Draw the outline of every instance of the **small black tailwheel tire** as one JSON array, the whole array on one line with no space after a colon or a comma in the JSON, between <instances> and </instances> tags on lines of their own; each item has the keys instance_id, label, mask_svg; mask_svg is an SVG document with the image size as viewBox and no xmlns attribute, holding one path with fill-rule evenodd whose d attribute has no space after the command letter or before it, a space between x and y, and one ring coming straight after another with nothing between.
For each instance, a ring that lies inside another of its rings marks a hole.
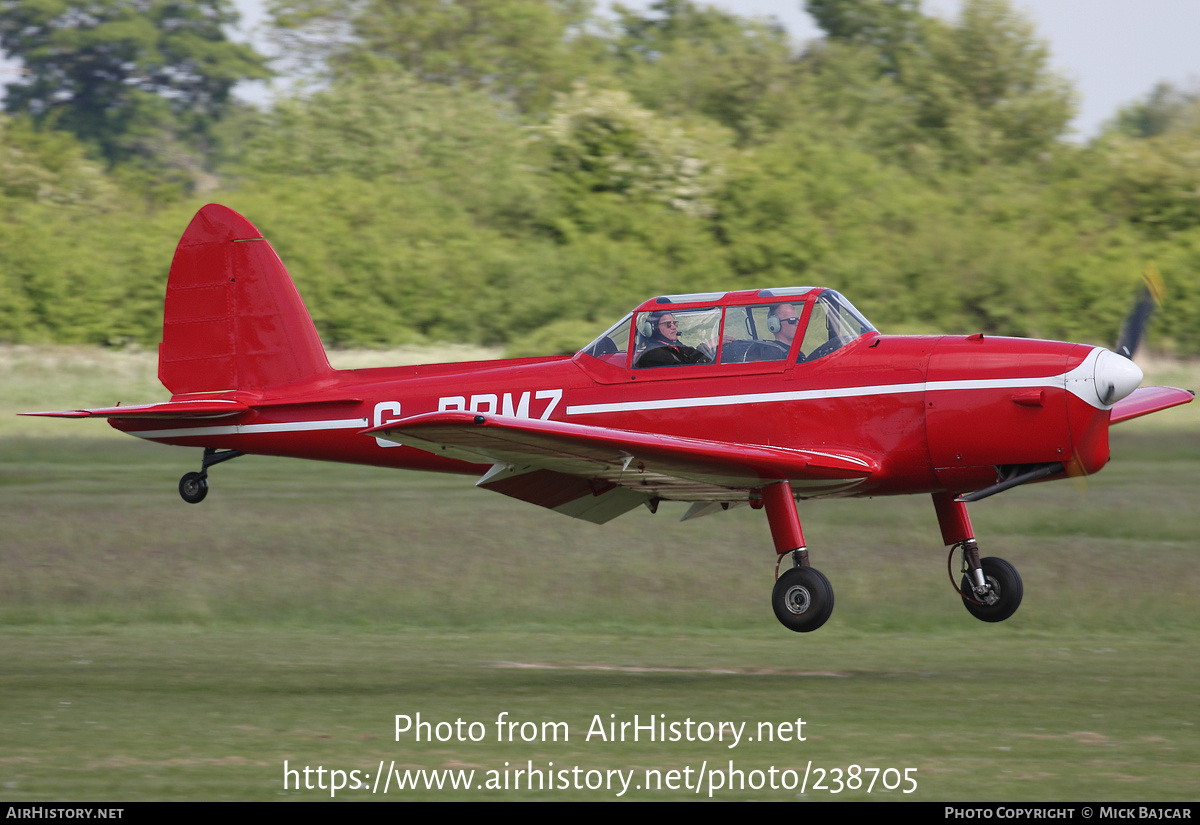
<instances>
[{"instance_id":1,"label":"small black tailwheel tire","mask_svg":"<svg viewBox=\"0 0 1200 825\"><path fill-rule=\"evenodd\" d=\"M207 479L205 475L195 472L189 472L182 477L179 483L179 494L185 502L193 504L199 503L206 497L208 490Z\"/></svg>"},{"instance_id":2,"label":"small black tailwheel tire","mask_svg":"<svg viewBox=\"0 0 1200 825\"><path fill-rule=\"evenodd\" d=\"M999 622L1005 620L1014 614L1020 605L1023 595L1023 583L1017 571L1009 562L997 557L989 557L981 560L981 565L985 580L991 585L993 593L998 597L992 604L978 603L985 600L976 597L968 574L963 576L960 587L965 608L979 620L987 622Z\"/></svg>"},{"instance_id":3,"label":"small black tailwheel tire","mask_svg":"<svg viewBox=\"0 0 1200 825\"><path fill-rule=\"evenodd\" d=\"M821 627L830 617L834 604L834 594L828 579L816 569L809 567L794 567L780 575L773 589L772 602L776 617L788 629L797 632L811 632Z\"/></svg>"}]
</instances>

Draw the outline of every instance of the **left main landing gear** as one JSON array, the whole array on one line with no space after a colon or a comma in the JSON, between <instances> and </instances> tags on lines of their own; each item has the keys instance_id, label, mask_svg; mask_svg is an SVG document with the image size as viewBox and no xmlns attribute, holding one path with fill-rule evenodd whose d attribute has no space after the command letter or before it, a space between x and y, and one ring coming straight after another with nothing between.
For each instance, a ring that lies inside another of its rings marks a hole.
<instances>
[{"instance_id":1,"label":"left main landing gear","mask_svg":"<svg viewBox=\"0 0 1200 825\"><path fill-rule=\"evenodd\" d=\"M241 451L235 450L218 451L214 448L205 448L202 463L202 468L199 473L193 472L186 473L180 480L178 489L182 499L189 504L197 504L204 500L208 492L207 469L216 464L245 455Z\"/></svg>"},{"instance_id":2,"label":"left main landing gear","mask_svg":"<svg viewBox=\"0 0 1200 825\"><path fill-rule=\"evenodd\" d=\"M761 506L765 507L778 559L776 567L777 578L772 595L772 604L776 617L788 629L797 632L811 632L821 627L830 617L834 604L833 590L828 579L821 573L810 565L790 483L783 481L762 488ZM795 566L778 575L779 562L790 552Z\"/></svg>"},{"instance_id":3,"label":"left main landing gear","mask_svg":"<svg viewBox=\"0 0 1200 825\"><path fill-rule=\"evenodd\" d=\"M834 604L834 594L828 578L811 566L796 566L784 572L777 580L772 593L772 604L776 617L787 628L796 632L809 632L820 628L830 617Z\"/></svg>"}]
</instances>

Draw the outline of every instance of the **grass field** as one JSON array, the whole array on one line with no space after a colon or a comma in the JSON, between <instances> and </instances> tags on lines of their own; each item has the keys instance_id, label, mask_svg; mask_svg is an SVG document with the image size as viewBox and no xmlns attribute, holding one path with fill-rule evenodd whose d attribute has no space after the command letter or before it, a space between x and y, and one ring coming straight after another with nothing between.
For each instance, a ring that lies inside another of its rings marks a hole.
<instances>
[{"instance_id":1,"label":"grass field","mask_svg":"<svg viewBox=\"0 0 1200 825\"><path fill-rule=\"evenodd\" d=\"M329 799L330 790L285 788L284 763L329 786L331 768L371 785L379 769L475 771L471 790L340 790L336 799L616 799L607 778L634 776L622 799L708 798L670 783L723 780L718 799L1057 800L1151 801L1200 799L1197 538L1200 528L1200 404L1170 411L1114 429L1114 462L1082 489L1070 483L1032 486L978 503L971 512L985 554L1009 559L1023 574L1026 600L1012 620L993 626L971 619L950 587L932 507L927 498L801 503L813 563L831 578L838 602L828 625L812 635L791 634L777 625L768 603L774 558L764 517L745 508L679 525L682 506L635 512L599 528L474 489L469 479L250 457L213 469L211 494L201 506L184 505L174 489L180 474L199 465L196 453L123 438L98 422L16 419L12 411L160 399L149 354L107 356L73 349L0 352L0 800ZM632 722L741 724L754 741L659 741L609 742L588 734L596 722ZM423 741L395 731L397 716L463 724L481 741ZM1194 365L1154 365L1151 380L1195 387L1200 373ZM863 787L836 792L835 768L866 767ZM553 789L511 790L531 765ZM513 720L515 741L499 741L495 721ZM916 792L905 795L904 769L915 769ZM811 763L807 789L770 786L795 784ZM595 791L557 786L600 780Z\"/></svg>"}]
</instances>

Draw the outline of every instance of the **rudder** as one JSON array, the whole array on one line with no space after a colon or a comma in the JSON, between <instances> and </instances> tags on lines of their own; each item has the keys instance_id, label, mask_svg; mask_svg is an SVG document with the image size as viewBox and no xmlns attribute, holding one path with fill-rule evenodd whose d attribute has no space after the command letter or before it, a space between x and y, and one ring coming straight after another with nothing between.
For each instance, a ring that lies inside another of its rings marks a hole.
<instances>
[{"instance_id":1,"label":"rudder","mask_svg":"<svg viewBox=\"0 0 1200 825\"><path fill-rule=\"evenodd\" d=\"M293 382L332 372L322 344L308 312L281 260L256 227L238 213L221 205L210 204L199 210L180 239L170 269L165 301L163 337L159 352L159 379L172 394L263 388Z\"/></svg>"}]
</instances>

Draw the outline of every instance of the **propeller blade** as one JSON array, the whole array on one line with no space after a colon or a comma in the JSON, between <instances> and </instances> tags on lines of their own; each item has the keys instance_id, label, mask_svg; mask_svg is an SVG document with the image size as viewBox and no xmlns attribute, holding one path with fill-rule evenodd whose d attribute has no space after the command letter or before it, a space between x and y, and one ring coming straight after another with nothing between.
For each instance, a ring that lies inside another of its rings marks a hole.
<instances>
[{"instance_id":1,"label":"propeller blade","mask_svg":"<svg viewBox=\"0 0 1200 825\"><path fill-rule=\"evenodd\" d=\"M1114 351L1123 356L1131 359L1139 344L1155 308L1161 303L1165 289L1161 276L1153 262L1148 262L1145 267L1142 274L1143 285L1136 303L1126 320L1116 347Z\"/></svg>"},{"instance_id":2,"label":"propeller blade","mask_svg":"<svg viewBox=\"0 0 1200 825\"><path fill-rule=\"evenodd\" d=\"M1084 466L1077 451L1073 450L1071 460L1066 465L1067 476L1071 479L1076 489L1081 496L1086 496L1088 488L1088 479L1089 475Z\"/></svg>"}]
</instances>

